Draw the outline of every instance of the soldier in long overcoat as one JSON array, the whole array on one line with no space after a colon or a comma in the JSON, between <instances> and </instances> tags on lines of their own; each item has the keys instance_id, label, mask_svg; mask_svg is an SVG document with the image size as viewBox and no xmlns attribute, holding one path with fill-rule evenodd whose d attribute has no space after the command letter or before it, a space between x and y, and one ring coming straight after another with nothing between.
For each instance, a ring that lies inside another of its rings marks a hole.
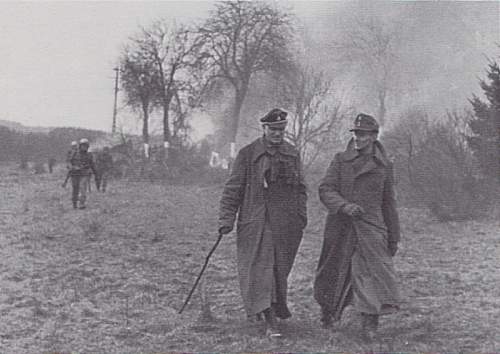
<instances>
[{"instance_id":1,"label":"soldier in long overcoat","mask_svg":"<svg viewBox=\"0 0 500 354\"><path fill-rule=\"evenodd\" d=\"M272 109L261 121L265 135L240 150L234 162L231 175L225 186L220 204L219 231L223 234L230 233L237 215L237 256L240 290L248 317L264 317L266 321L266 331L269 336L282 336L277 324L276 318L286 319L291 316L287 303L287 279L290 272L307 223L306 204L306 188L303 177L299 153L292 145L283 140L287 113L279 109Z\"/></svg>"},{"instance_id":2,"label":"soldier in long overcoat","mask_svg":"<svg viewBox=\"0 0 500 354\"><path fill-rule=\"evenodd\" d=\"M379 315L389 313L398 309L400 298L396 283L396 277L392 258L395 254L400 237L399 223L394 194L392 165L386 155L383 147L377 139L378 131L378 124L372 116L360 114L356 117L353 130L354 134L345 151L336 154L319 186L320 199L328 210L323 243L314 285L314 294L316 301L320 304L322 313L321 321L325 327L331 326L332 322L340 320L344 308L351 303L362 316L362 326L365 335L371 338L375 335L378 324Z\"/></svg>"}]
</instances>

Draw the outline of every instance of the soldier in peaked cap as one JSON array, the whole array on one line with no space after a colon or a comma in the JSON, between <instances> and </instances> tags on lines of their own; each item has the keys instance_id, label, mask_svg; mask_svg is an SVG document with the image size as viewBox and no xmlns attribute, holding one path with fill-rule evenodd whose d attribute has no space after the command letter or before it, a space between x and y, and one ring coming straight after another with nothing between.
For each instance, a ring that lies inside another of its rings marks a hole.
<instances>
[{"instance_id":1,"label":"soldier in peaked cap","mask_svg":"<svg viewBox=\"0 0 500 354\"><path fill-rule=\"evenodd\" d=\"M314 297L321 307L323 327L330 327L334 321L339 321L345 306L352 305L361 314L363 333L369 340L375 336L380 315L386 314L396 311L399 307L400 300L392 258L396 253L400 235L399 223L394 194L392 165L386 156L385 150L377 139L379 126L377 122L372 116L362 113L356 116L353 128L349 130L354 134L345 151L336 154L319 186L319 195L322 202L329 210L325 227L323 244L314 284Z\"/></svg>"},{"instance_id":2,"label":"soldier in peaked cap","mask_svg":"<svg viewBox=\"0 0 500 354\"><path fill-rule=\"evenodd\" d=\"M299 153L293 146L284 140L284 133L287 122L287 113L279 109L274 109L260 119L263 129L263 136L240 150L235 160L230 177L225 186L220 203L219 233L226 234L232 231L234 222L237 216L237 257L240 289L246 311L249 318L265 318L266 334L272 337L278 337L282 335L277 323L277 318L285 319L291 316L287 303L287 280L303 235L303 230L307 223L306 203L307 197Z\"/></svg>"},{"instance_id":3,"label":"soldier in peaked cap","mask_svg":"<svg viewBox=\"0 0 500 354\"><path fill-rule=\"evenodd\" d=\"M88 152L89 142L87 138L82 138L79 143L78 151L72 155L70 162L71 166L70 173L72 185L72 198L73 208L77 209L77 203L79 200L79 209L86 209L85 201L86 203L86 195L92 172L97 179L98 175L94 163L92 155ZM98 185L97 180L95 185Z\"/></svg>"},{"instance_id":4,"label":"soldier in peaked cap","mask_svg":"<svg viewBox=\"0 0 500 354\"><path fill-rule=\"evenodd\" d=\"M361 113L356 116L354 123L354 125L350 130L351 132L362 131L369 132L378 133L379 129L379 126L375 118L369 115L362 113Z\"/></svg>"}]
</instances>

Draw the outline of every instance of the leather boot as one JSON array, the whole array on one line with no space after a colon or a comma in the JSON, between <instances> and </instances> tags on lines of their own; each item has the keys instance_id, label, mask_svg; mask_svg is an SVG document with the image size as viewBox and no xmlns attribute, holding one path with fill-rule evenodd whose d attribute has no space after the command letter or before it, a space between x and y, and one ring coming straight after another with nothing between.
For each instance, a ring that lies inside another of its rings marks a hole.
<instances>
[{"instance_id":1,"label":"leather boot","mask_svg":"<svg viewBox=\"0 0 500 354\"><path fill-rule=\"evenodd\" d=\"M278 327L277 319L274 312L274 310L272 307L263 311L265 320L266 322L266 335L271 338L278 338L282 337L282 334Z\"/></svg>"},{"instance_id":2,"label":"leather boot","mask_svg":"<svg viewBox=\"0 0 500 354\"><path fill-rule=\"evenodd\" d=\"M332 315L326 308L322 307L321 310L321 317L320 319L322 328L326 328L324 329L331 328L333 325L333 317Z\"/></svg>"},{"instance_id":3,"label":"leather boot","mask_svg":"<svg viewBox=\"0 0 500 354\"><path fill-rule=\"evenodd\" d=\"M370 314L362 313L362 333L364 337L368 340L372 341L375 338L378 327L379 319L379 315L375 314Z\"/></svg>"}]
</instances>

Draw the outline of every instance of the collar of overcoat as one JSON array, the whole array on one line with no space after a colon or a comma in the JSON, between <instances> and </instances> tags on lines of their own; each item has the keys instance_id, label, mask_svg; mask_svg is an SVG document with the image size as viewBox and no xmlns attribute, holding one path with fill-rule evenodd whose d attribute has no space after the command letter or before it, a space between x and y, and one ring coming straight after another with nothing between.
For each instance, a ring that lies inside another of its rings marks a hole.
<instances>
[{"instance_id":1,"label":"collar of overcoat","mask_svg":"<svg viewBox=\"0 0 500 354\"><path fill-rule=\"evenodd\" d=\"M260 156L269 151L269 153L273 154L274 153L279 152L280 154L292 156L298 156L298 151L289 143L285 141L281 144L279 146L274 152L271 152L266 146L262 136L255 143L252 160L254 162L258 160Z\"/></svg>"},{"instance_id":2,"label":"collar of overcoat","mask_svg":"<svg viewBox=\"0 0 500 354\"><path fill-rule=\"evenodd\" d=\"M391 164L386 155L385 150L382 145L379 141L374 141L374 152L373 157L375 158L369 160L355 175L358 176L365 173L370 171L375 168L380 164L387 167ZM358 151L354 147L354 140L352 137L349 142L345 151L341 155L341 160L347 162L352 161L358 157L359 155Z\"/></svg>"}]
</instances>

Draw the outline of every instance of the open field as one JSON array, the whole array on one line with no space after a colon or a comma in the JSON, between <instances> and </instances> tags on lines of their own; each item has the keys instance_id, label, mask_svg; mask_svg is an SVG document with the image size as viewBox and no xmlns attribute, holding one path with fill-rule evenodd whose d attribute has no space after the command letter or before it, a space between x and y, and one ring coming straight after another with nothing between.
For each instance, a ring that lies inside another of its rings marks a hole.
<instances>
[{"instance_id":1,"label":"open field","mask_svg":"<svg viewBox=\"0 0 500 354\"><path fill-rule=\"evenodd\" d=\"M310 192L309 223L291 276L289 297L293 318L283 323L286 338L278 342L271 342L259 333L259 325L248 323L242 308L235 270L235 243L232 233L225 238L214 255L206 275L205 287L214 319L208 322L200 320L200 297L197 293L183 314L177 314L216 236L216 215L221 186L165 186L136 182L112 181L107 194L91 193L87 211L72 210L69 190L60 188L65 171L58 171L53 175L30 175L12 168L0 167L0 353L79 352L122 353L187 351L192 352L278 351L283 352L365 351L444 352L500 352L500 215L497 209L485 220L441 224L419 210L401 209L402 242L395 260L405 304L398 314L382 318L379 339L369 345L359 338L358 317L349 309L340 325L330 331L319 328L318 307L312 297L312 281L320 249L325 212L318 202L315 188Z\"/></svg>"}]
</instances>

